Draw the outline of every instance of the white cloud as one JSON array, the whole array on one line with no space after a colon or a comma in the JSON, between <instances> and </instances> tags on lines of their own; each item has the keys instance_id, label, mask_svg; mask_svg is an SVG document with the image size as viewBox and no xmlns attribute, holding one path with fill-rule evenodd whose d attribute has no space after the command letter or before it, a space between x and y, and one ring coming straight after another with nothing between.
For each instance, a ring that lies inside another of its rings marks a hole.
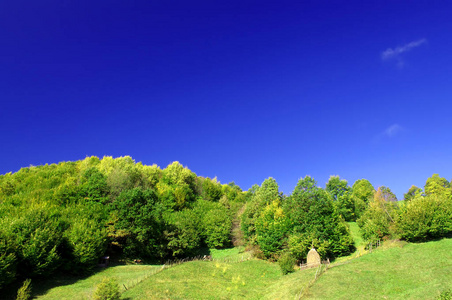
<instances>
[{"instance_id":1,"label":"white cloud","mask_svg":"<svg viewBox=\"0 0 452 300\"><path fill-rule=\"evenodd\" d=\"M382 134L390 138L395 136L402 131L403 131L403 129L400 125L396 124L394 124L385 129L387 130L385 130Z\"/></svg>"},{"instance_id":2,"label":"white cloud","mask_svg":"<svg viewBox=\"0 0 452 300\"><path fill-rule=\"evenodd\" d=\"M404 131L405 131L405 128L396 123L392 125L386 128L386 129L375 136L373 137L372 142L376 144L380 143L381 142L386 139L390 139L393 138L398 135Z\"/></svg>"},{"instance_id":3,"label":"white cloud","mask_svg":"<svg viewBox=\"0 0 452 300\"><path fill-rule=\"evenodd\" d=\"M382 52L381 56L382 60L386 60L395 58L400 59L400 56L404 53L409 51L414 48L418 47L428 42L427 41L424 37L423 39L417 40L409 43L402 46L399 46L393 49L394 48L389 48L383 52Z\"/></svg>"}]
</instances>

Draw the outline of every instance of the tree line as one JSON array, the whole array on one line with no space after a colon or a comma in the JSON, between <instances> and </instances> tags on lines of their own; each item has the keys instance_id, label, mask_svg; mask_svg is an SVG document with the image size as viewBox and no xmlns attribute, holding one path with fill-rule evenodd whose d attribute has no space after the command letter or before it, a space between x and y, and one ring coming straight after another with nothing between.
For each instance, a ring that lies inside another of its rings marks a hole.
<instances>
[{"instance_id":1,"label":"tree line","mask_svg":"<svg viewBox=\"0 0 452 300\"><path fill-rule=\"evenodd\" d=\"M338 176L331 176L323 189L310 175L300 179L291 194L283 195L275 179L269 178L245 191L233 183L221 184L218 180L199 176L175 161L163 169L155 165L146 166L127 156L118 158L106 157L89 157L79 161L23 168L17 172L0 175L0 289L15 280L48 276L57 272L84 274L91 272L97 264L100 257L107 254L124 258L160 261L199 255L204 249L230 247L233 240L241 239L258 257L290 265L306 259L307 252L314 246L324 259L347 255L356 249L346 221L358 222L364 239L370 242L379 239L399 238L409 241L423 241L448 236L452 233L452 194L451 183L435 174L428 179L423 189L413 186L405 195L403 201L398 201L389 188L383 186L375 189L367 179L359 179L351 186ZM240 224L240 228L233 228L234 224Z\"/></svg>"},{"instance_id":2,"label":"tree line","mask_svg":"<svg viewBox=\"0 0 452 300\"><path fill-rule=\"evenodd\" d=\"M363 238L370 243L383 239L402 239L412 242L424 241L451 236L452 232L452 194L451 183L437 174L427 179L424 189L412 186L400 202L388 187L382 186L376 190L367 179L359 179L350 187L347 181L337 176L331 176L323 189L319 187L314 179L309 176L300 179L291 195L283 195L279 190L278 185L273 178L266 179L261 186L253 186L250 190L250 199L242 216L242 230L249 244L255 247L258 254L263 258L280 261L281 266L288 263L305 260L309 250L314 246L324 259L346 255L356 250L346 221L358 222ZM281 268L288 272L294 268Z\"/></svg>"},{"instance_id":3,"label":"tree line","mask_svg":"<svg viewBox=\"0 0 452 300\"><path fill-rule=\"evenodd\" d=\"M237 212L246 201L247 193L233 183L222 184L215 178L200 177L176 161L162 169L155 165L147 166L136 162L129 156L117 158L107 157L102 158L90 157L79 161L23 168L14 174L0 175L0 289L15 280L48 276L60 271L81 274L89 273L97 265L99 258L107 253L126 258L161 261L170 258L179 258L197 254L205 248L221 248L230 246L232 224Z\"/></svg>"}]
</instances>

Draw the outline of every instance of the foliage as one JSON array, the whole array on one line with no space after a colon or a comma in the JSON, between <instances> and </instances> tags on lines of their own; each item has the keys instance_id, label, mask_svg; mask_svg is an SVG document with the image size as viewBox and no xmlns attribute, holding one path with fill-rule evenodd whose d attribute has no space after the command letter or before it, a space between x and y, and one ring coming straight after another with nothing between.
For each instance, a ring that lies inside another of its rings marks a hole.
<instances>
[{"instance_id":1,"label":"foliage","mask_svg":"<svg viewBox=\"0 0 452 300\"><path fill-rule=\"evenodd\" d=\"M446 236L452 232L452 199L437 195L433 193L427 196L417 195L414 199L402 206L397 225L402 237L403 238L409 241L425 241Z\"/></svg>"},{"instance_id":2,"label":"foliage","mask_svg":"<svg viewBox=\"0 0 452 300\"><path fill-rule=\"evenodd\" d=\"M372 201L370 201L369 206L362 216L358 221L358 225L360 226L363 238L369 241L373 241L384 237L388 237L395 233L395 229L394 224L397 217L397 205L393 202L388 200L388 192L384 189L378 188L377 192L375 193Z\"/></svg>"},{"instance_id":3,"label":"foliage","mask_svg":"<svg viewBox=\"0 0 452 300\"><path fill-rule=\"evenodd\" d=\"M286 242L286 239L288 227L288 220L285 216L279 200L279 198L267 204L255 222L256 234L256 240L266 258L278 256Z\"/></svg>"},{"instance_id":4,"label":"foliage","mask_svg":"<svg viewBox=\"0 0 452 300\"><path fill-rule=\"evenodd\" d=\"M13 281L16 275L16 271L17 259L13 248L10 244L14 241L14 237L5 232L8 230L8 226L5 221L10 221L8 220L1 220L4 222L0 222L0 290L4 286L8 284Z\"/></svg>"},{"instance_id":5,"label":"foliage","mask_svg":"<svg viewBox=\"0 0 452 300\"><path fill-rule=\"evenodd\" d=\"M352 189L348 185L347 181L338 177L340 176L330 176L329 180L326 185L326 190L332 197L338 214L342 216L346 221L350 221L355 220L355 204L352 198Z\"/></svg>"},{"instance_id":6,"label":"foliage","mask_svg":"<svg viewBox=\"0 0 452 300\"><path fill-rule=\"evenodd\" d=\"M316 186L316 181L307 175L304 179L300 179L295 189L292 194L284 203L283 207L290 223L290 235L288 243L289 250L297 259L301 260L305 258L310 248L314 245L321 256L331 258L348 254L354 249L353 241L348 228L343 220L336 211L329 194L324 190Z\"/></svg>"},{"instance_id":7,"label":"foliage","mask_svg":"<svg viewBox=\"0 0 452 300\"><path fill-rule=\"evenodd\" d=\"M28 300L32 298L32 290L31 279L26 279L23 284L18 290L16 300Z\"/></svg>"},{"instance_id":8,"label":"foliage","mask_svg":"<svg viewBox=\"0 0 452 300\"><path fill-rule=\"evenodd\" d=\"M64 233L66 251L65 255L66 261L64 268L72 273L79 274L88 273L92 271L96 265L100 257L105 253L107 246L107 233L105 227L102 222L99 222L99 216L96 220L96 210L99 215L99 208L94 204L86 207L82 206L78 208L79 214L72 216L69 227ZM71 212L74 213L75 209ZM84 210L90 210L88 212Z\"/></svg>"},{"instance_id":9,"label":"foliage","mask_svg":"<svg viewBox=\"0 0 452 300\"><path fill-rule=\"evenodd\" d=\"M259 217L262 210L268 205L274 201L281 199L281 195L279 192L279 188L276 180L270 177L270 178L265 179L260 187L256 185L251 188L249 192L251 196L251 200L247 202L245 211L242 216L242 220L241 224L242 230L246 238L252 242L250 243L254 243L256 239L256 222Z\"/></svg>"},{"instance_id":10,"label":"foliage","mask_svg":"<svg viewBox=\"0 0 452 300\"><path fill-rule=\"evenodd\" d=\"M362 216L362 215L366 209L369 202L373 197L375 192L374 188L368 180L364 179L359 179L353 184L352 189L352 198L355 205L355 218L357 219Z\"/></svg>"},{"instance_id":11,"label":"foliage","mask_svg":"<svg viewBox=\"0 0 452 300\"><path fill-rule=\"evenodd\" d=\"M186 209L171 214L167 214L165 218L167 226L164 232L165 238L167 241L167 250L169 255L173 257L181 257L194 256L201 246L201 238L199 222L199 218L193 210Z\"/></svg>"},{"instance_id":12,"label":"foliage","mask_svg":"<svg viewBox=\"0 0 452 300\"><path fill-rule=\"evenodd\" d=\"M444 197L451 197L452 192L451 188L450 183L446 178L441 177L437 174L433 174L430 178L428 178L424 187L425 196L426 195L434 195Z\"/></svg>"},{"instance_id":13,"label":"foliage","mask_svg":"<svg viewBox=\"0 0 452 300\"><path fill-rule=\"evenodd\" d=\"M86 274L93 270L101 256L108 254L119 254L127 258L147 258L163 260L167 258L193 255L206 246L220 248L230 245L232 220L248 198L235 183L221 184L217 179L201 178L176 161L163 170L156 165L148 166L136 162L129 156L114 158L107 156L101 159L93 156L80 161L23 168L17 172L0 175L0 288L25 275L33 278L48 276L59 270L76 274Z\"/></svg>"},{"instance_id":14,"label":"foliage","mask_svg":"<svg viewBox=\"0 0 452 300\"><path fill-rule=\"evenodd\" d=\"M288 252L286 252L282 254L278 260L278 263L280 267L283 274L286 275L286 274L294 272L294 268L296 263L296 258L290 253Z\"/></svg>"},{"instance_id":15,"label":"foliage","mask_svg":"<svg viewBox=\"0 0 452 300\"><path fill-rule=\"evenodd\" d=\"M230 245L230 237L232 226L232 222L227 210L221 204L204 200L201 200L196 203L195 211L200 221L200 228L202 236L206 244L210 248L224 248Z\"/></svg>"},{"instance_id":16,"label":"foliage","mask_svg":"<svg viewBox=\"0 0 452 300\"><path fill-rule=\"evenodd\" d=\"M442 292L441 293L436 299L441 300L452 300L452 289L447 289L449 290L446 290Z\"/></svg>"},{"instance_id":17,"label":"foliage","mask_svg":"<svg viewBox=\"0 0 452 300\"><path fill-rule=\"evenodd\" d=\"M39 275L41 276L48 275L58 268L61 263L61 256L57 248L62 244L63 238L63 232L67 227L67 222L60 218L60 214L56 208L49 207L32 209L25 212L19 217L15 221L11 226L11 231L15 238L14 248L18 261L17 271L21 274L33 277Z\"/></svg>"},{"instance_id":18,"label":"foliage","mask_svg":"<svg viewBox=\"0 0 452 300\"><path fill-rule=\"evenodd\" d=\"M97 286L93 296L93 299L98 300L118 300L122 297L120 297L119 286L115 278L106 278Z\"/></svg>"},{"instance_id":19,"label":"foliage","mask_svg":"<svg viewBox=\"0 0 452 300\"><path fill-rule=\"evenodd\" d=\"M408 191L404 195L404 200L406 201L410 201L418 194L422 194L422 189L417 187L418 186L412 185Z\"/></svg>"},{"instance_id":20,"label":"foliage","mask_svg":"<svg viewBox=\"0 0 452 300\"><path fill-rule=\"evenodd\" d=\"M117 216L114 228L118 231L123 231L121 238L116 240L117 243L122 245L125 254L130 257L162 257L162 252L160 248L163 238L164 223L161 208L159 207L157 194L151 189L144 190L140 187L121 192L112 205L112 209Z\"/></svg>"}]
</instances>

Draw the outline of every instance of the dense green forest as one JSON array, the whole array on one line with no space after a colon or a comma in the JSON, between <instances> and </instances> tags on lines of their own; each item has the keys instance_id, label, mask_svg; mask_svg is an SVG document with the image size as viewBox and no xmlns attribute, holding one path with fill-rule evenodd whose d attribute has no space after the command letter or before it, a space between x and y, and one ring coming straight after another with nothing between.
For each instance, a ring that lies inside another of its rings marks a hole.
<instances>
[{"instance_id":1,"label":"dense green forest","mask_svg":"<svg viewBox=\"0 0 452 300\"><path fill-rule=\"evenodd\" d=\"M331 176L325 188L319 187L314 179L308 176L300 179L291 195L284 195L272 177L244 192L235 183L221 184L217 179L204 178L175 162L162 169L155 165L146 166L127 156L118 158L106 157L102 158L90 157L79 161L24 168L15 173L0 175L0 289L15 281L27 278L42 278L58 272L85 274L93 271L101 256L108 255L116 258L155 261L195 256L214 248L224 248L243 243L258 257L275 261L303 261L311 247L315 247L324 259L346 255L354 251L354 244L346 221L357 221L366 240L370 242L380 239L398 238L416 242L448 236L452 233L452 195L451 183L435 174L428 179L423 189L413 186L405 195L403 201L398 201L388 187L379 187L376 191L368 180L359 179L350 187L346 180Z\"/></svg>"}]
</instances>

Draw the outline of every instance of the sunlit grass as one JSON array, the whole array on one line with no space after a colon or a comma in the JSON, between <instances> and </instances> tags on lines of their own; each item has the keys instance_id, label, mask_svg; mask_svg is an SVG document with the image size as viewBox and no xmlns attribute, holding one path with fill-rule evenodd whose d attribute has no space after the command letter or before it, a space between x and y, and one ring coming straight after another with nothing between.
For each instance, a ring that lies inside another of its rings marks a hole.
<instances>
[{"instance_id":1,"label":"sunlit grass","mask_svg":"<svg viewBox=\"0 0 452 300\"><path fill-rule=\"evenodd\" d=\"M160 266L142 265L122 265L120 266L112 266L84 279L77 279L73 277L62 277L53 279L38 285L34 284L33 287L35 293L42 294L36 297L36 299L69 299L73 300L82 299L90 299L95 288L102 280L105 277L114 277L120 285L121 290L125 290L124 286L128 287L132 287L137 284L151 274L160 269ZM57 286L52 288L50 285Z\"/></svg>"},{"instance_id":2,"label":"sunlit grass","mask_svg":"<svg viewBox=\"0 0 452 300\"><path fill-rule=\"evenodd\" d=\"M349 223L358 250L350 256L338 259L331 264L329 269L313 282L317 269L298 270L293 273L283 276L277 263L254 259L242 248L235 248L210 251L213 261L194 261L184 263L162 270L162 266L138 265L116 266L108 268L85 279L61 278L49 281L55 287L41 286L37 289L46 292L36 299L89 299L95 287L105 277L115 277L120 285L124 299L298 299L302 290L304 298L321 299L435 299L442 291L452 288L452 239L445 239L426 243L414 244L397 241L387 241L371 253L364 251L364 242L361 237L356 223Z\"/></svg>"},{"instance_id":3,"label":"sunlit grass","mask_svg":"<svg viewBox=\"0 0 452 300\"><path fill-rule=\"evenodd\" d=\"M226 263L219 261L200 261L188 262L172 268L168 269L145 280L132 289L125 292L122 296L134 299L247 299L261 299L265 294L266 288L282 276L277 264L259 260L254 259L237 263Z\"/></svg>"},{"instance_id":4,"label":"sunlit grass","mask_svg":"<svg viewBox=\"0 0 452 300\"><path fill-rule=\"evenodd\" d=\"M397 242L390 242L379 249L365 255L352 260L346 264L334 266L321 276L309 290L308 297L315 299L373 299L377 298L386 299L435 299L441 291L452 287L452 239L443 239L443 240L417 244L408 244Z\"/></svg>"}]
</instances>

